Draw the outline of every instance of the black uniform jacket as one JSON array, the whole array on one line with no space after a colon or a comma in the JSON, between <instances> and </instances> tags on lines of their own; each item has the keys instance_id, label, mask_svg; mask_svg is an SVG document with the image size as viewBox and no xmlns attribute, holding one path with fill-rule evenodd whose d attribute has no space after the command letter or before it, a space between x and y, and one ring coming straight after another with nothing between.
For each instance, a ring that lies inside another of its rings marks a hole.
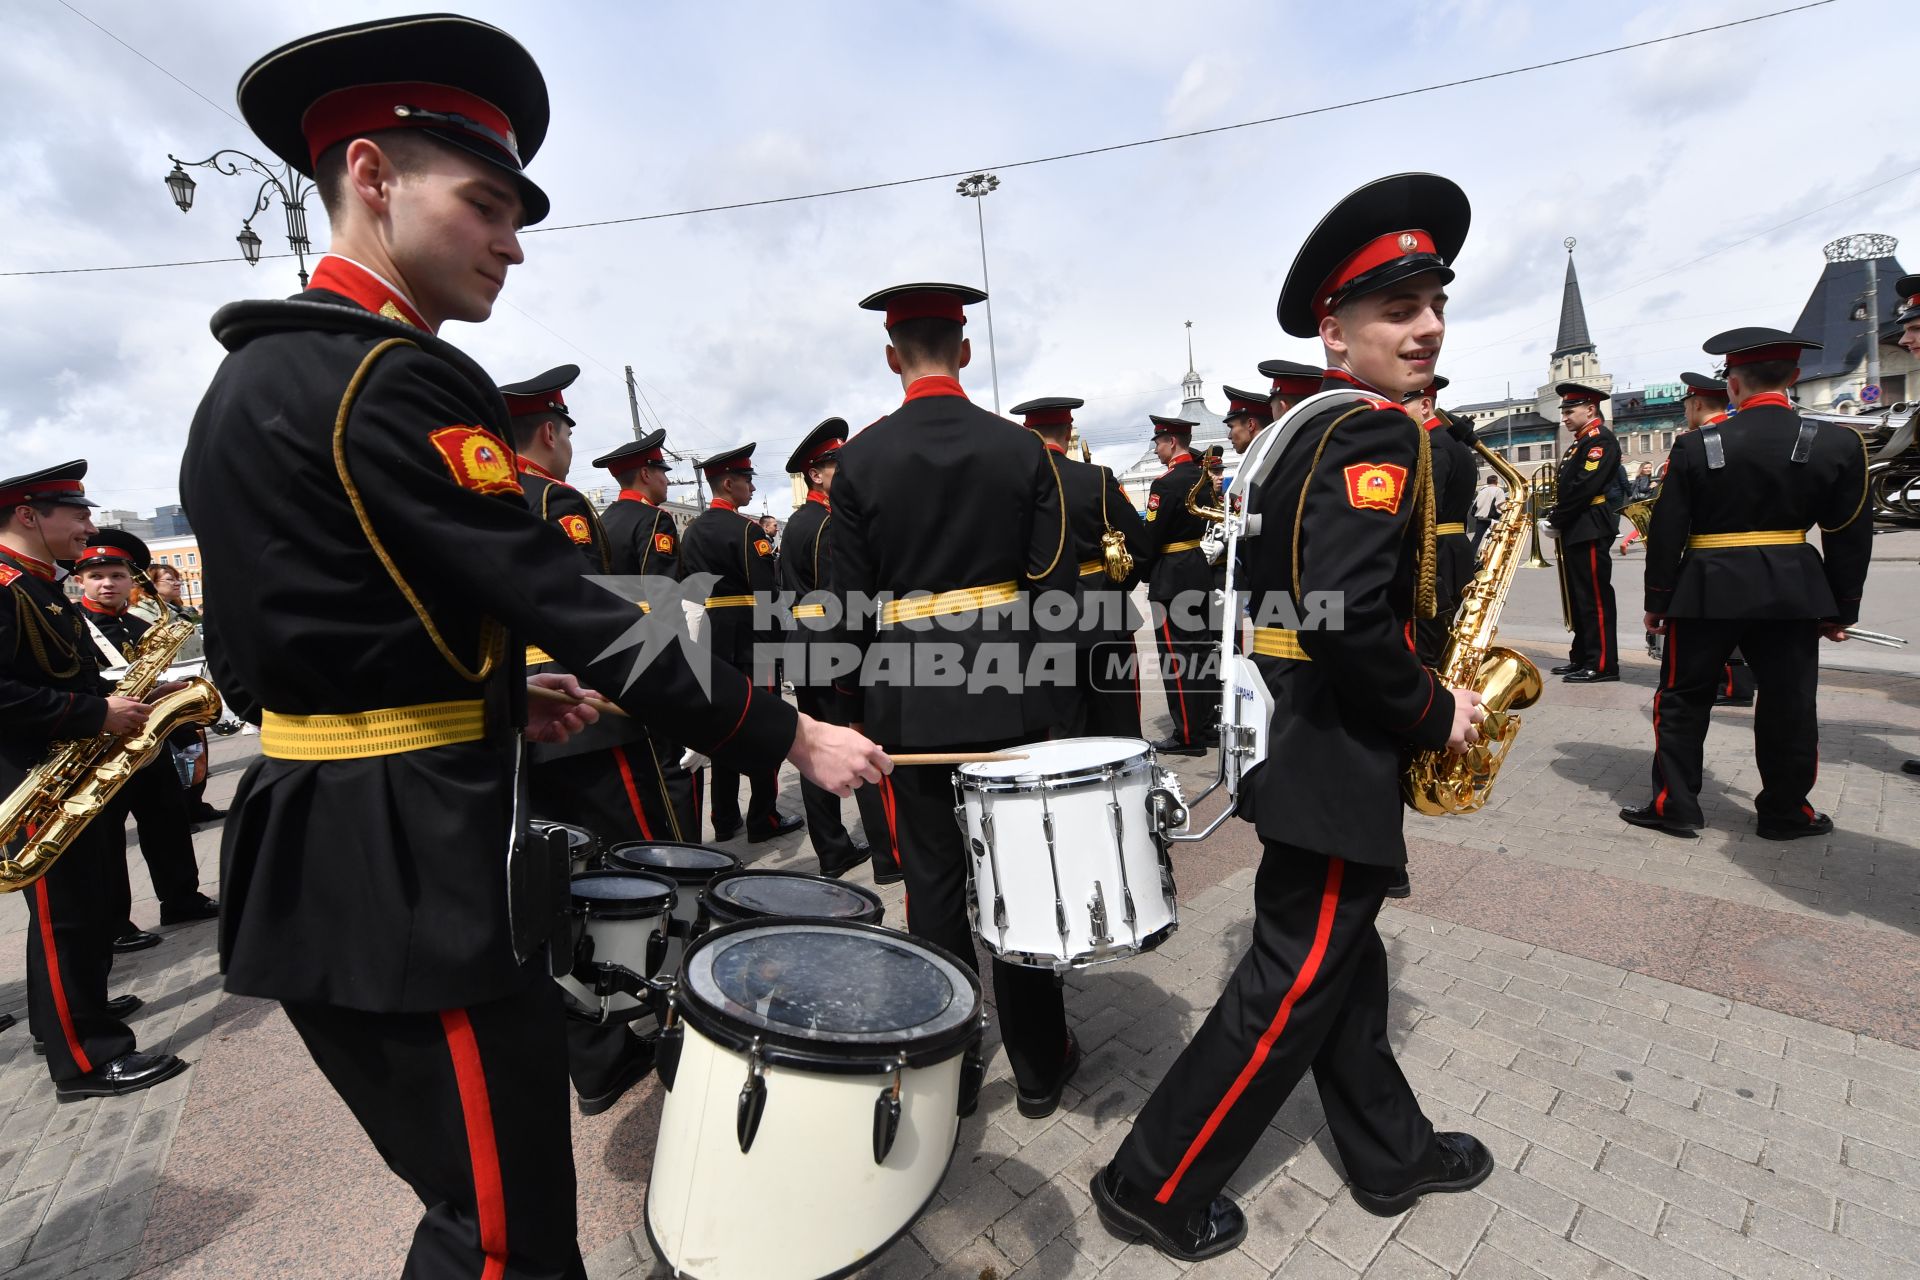
<instances>
[{"instance_id":1,"label":"black uniform jacket","mask_svg":"<svg viewBox=\"0 0 1920 1280\"><path fill-rule=\"evenodd\" d=\"M1144 521L1150 555L1137 568L1148 583L1148 599L1162 603L1171 602L1184 591L1208 592L1214 584L1214 575L1204 552L1197 545L1174 551L1167 548L1198 542L1206 533L1209 522L1187 510L1187 499L1200 484L1196 500L1201 506L1217 502L1217 490L1210 484L1201 484L1204 469L1189 453L1176 453L1168 469L1152 482Z\"/></svg>"},{"instance_id":2,"label":"black uniform jacket","mask_svg":"<svg viewBox=\"0 0 1920 1280\"><path fill-rule=\"evenodd\" d=\"M1033 433L970 403L949 379L921 379L898 410L856 435L841 450L834 485L830 588L844 601L1010 584L1015 594L1073 593L1076 574L1053 456ZM850 698L849 714L883 745L915 748L996 742L1043 735L1057 706L1047 687L1023 688L1022 675L1042 643L1049 663L1064 654L1066 681L1073 678L1072 634L1008 626L1009 608L997 607L935 617L929 623L877 628L872 612L849 607L844 635L867 654L859 680L843 676L835 685ZM965 679L935 683L915 678L916 652L953 654Z\"/></svg>"},{"instance_id":3,"label":"black uniform jacket","mask_svg":"<svg viewBox=\"0 0 1920 1280\"><path fill-rule=\"evenodd\" d=\"M1791 407L1766 406L1744 409L1717 426L1726 466L1709 470L1703 430L1682 434L1673 447L1649 528L1645 599L1648 613L1695 618L1805 618L1849 624L1857 620L1872 547L1872 519L1864 438L1843 425L1819 423L1807 463L1790 461L1802 421ZM1757 531L1803 531L1819 524L1822 549L1804 543L1689 549L1689 537Z\"/></svg>"},{"instance_id":4,"label":"black uniform jacket","mask_svg":"<svg viewBox=\"0 0 1920 1280\"><path fill-rule=\"evenodd\" d=\"M1151 559L1155 549L1146 525L1109 469L1054 453L1067 517L1071 549L1086 616L1115 620L1117 625L1080 630L1082 640L1128 639L1140 622L1128 595L1141 580L1141 566ZM1134 570L1122 583L1115 583L1105 574L1102 535L1110 528L1121 533L1134 560ZM1088 565L1099 565L1093 572L1084 572Z\"/></svg>"},{"instance_id":5,"label":"black uniform jacket","mask_svg":"<svg viewBox=\"0 0 1920 1280\"><path fill-rule=\"evenodd\" d=\"M1418 558L1426 533L1420 507L1431 491L1422 445L1431 442L1418 423L1386 399L1362 405L1332 405L1308 419L1257 492L1264 527L1246 553L1255 622L1268 624L1278 595L1309 606L1312 592L1335 592L1344 605L1340 629L1303 627L1296 638L1310 660L1262 658L1259 663L1275 702L1267 758L1243 795L1242 815L1253 819L1262 838L1373 865L1405 863L1399 775L1408 750L1443 748L1452 726L1452 696L1413 654L1406 623L1414 616Z\"/></svg>"},{"instance_id":6,"label":"black uniform jacket","mask_svg":"<svg viewBox=\"0 0 1920 1280\"><path fill-rule=\"evenodd\" d=\"M243 777L223 832L221 954L229 991L376 1011L433 1010L493 999L522 983L510 938L506 867L525 697L523 647L537 644L585 681L678 739L743 767L772 768L792 745L795 713L717 662L704 693L681 645L670 643L628 682L635 650L605 653L634 621L635 606L586 581L576 545L527 509L506 434L505 406L487 373L451 345L322 290L292 300L233 303L214 316L213 331L229 351L196 413L182 464L181 489L204 555L209 665L231 708L244 716L346 713L455 700L485 700L485 738L374 757L313 761L262 757Z\"/></svg>"},{"instance_id":7,"label":"black uniform jacket","mask_svg":"<svg viewBox=\"0 0 1920 1280\"><path fill-rule=\"evenodd\" d=\"M1465 420L1442 415L1431 421L1429 429L1436 505L1435 518L1437 525L1462 525L1468 532L1437 537L1436 547L1438 604L1443 615L1456 605L1475 571L1475 559L1470 531L1471 511L1478 483L1478 455L1471 446L1472 428Z\"/></svg>"},{"instance_id":8,"label":"black uniform jacket","mask_svg":"<svg viewBox=\"0 0 1920 1280\"><path fill-rule=\"evenodd\" d=\"M679 534L671 513L631 491L622 490L619 498L608 506L600 518L610 556L612 572L617 575L648 575L679 580Z\"/></svg>"},{"instance_id":9,"label":"black uniform jacket","mask_svg":"<svg viewBox=\"0 0 1920 1280\"><path fill-rule=\"evenodd\" d=\"M782 532L776 574L780 591L791 594L794 610L791 642L804 646L828 642L837 634L837 610L825 606L831 558L831 543L828 532L833 520L830 502L811 492L807 500L792 514ZM818 674L810 669L790 673L796 685L804 683L818 687L823 692L830 692L831 681L818 678Z\"/></svg>"},{"instance_id":10,"label":"black uniform jacket","mask_svg":"<svg viewBox=\"0 0 1920 1280\"><path fill-rule=\"evenodd\" d=\"M704 572L719 576L709 591L708 600L761 595L770 603L778 589L774 546L758 521L741 514L723 499L717 499L689 523L679 549L682 577ZM741 604L710 606L707 611L708 632L715 654L747 671L752 661L756 642L778 642L778 627L755 623L765 618L769 609Z\"/></svg>"},{"instance_id":11,"label":"black uniform jacket","mask_svg":"<svg viewBox=\"0 0 1920 1280\"><path fill-rule=\"evenodd\" d=\"M1564 547L1599 539L1610 539L1618 533L1618 516L1606 506L1604 494L1620 468L1621 452L1616 435L1597 421L1584 428L1563 455L1558 466L1556 504L1548 519Z\"/></svg>"},{"instance_id":12,"label":"black uniform jacket","mask_svg":"<svg viewBox=\"0 0 1920 1280\"><path fill-rule=\"evenodd\" d=\"M9 792L47 756L54 741L96 736L104 727L110 686L100 677L99 655L82 619L80 606L67 598L51 566L0 548L0 787Z\"/></svg>"}]
</instances>

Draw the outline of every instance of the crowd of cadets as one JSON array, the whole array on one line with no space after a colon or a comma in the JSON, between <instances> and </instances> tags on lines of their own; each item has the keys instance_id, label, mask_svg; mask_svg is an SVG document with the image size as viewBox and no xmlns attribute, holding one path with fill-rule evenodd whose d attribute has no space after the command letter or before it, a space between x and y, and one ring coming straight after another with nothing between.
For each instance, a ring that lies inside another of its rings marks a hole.
<instances>
[{"instance_id":1,"label":"crowd of cadets","mask_svg":"<svg viewBox=\"0 0 1920 1280\"><path fill-rule=\"evenodd\" d=\"M408 1274L579 1276L567 1071L589 1110L609 1104L651 1061L637 1038L568 1019L543 957L557 906L550 853L518 836L529 814L579 823L609 842L701 840L700 785L681 759L709 758L712 834L767 841L800 825L774 808L779 765L794 762L821 871L906 881L908 930L975 965L965 859L946 766L892 765L889 752L992 750L1064 732L1137 736L1142 720L1127 591L1145 583L1173 727L1161 750L1200 754L1216 743L1221 678L1206 531L1223 498L1186 420L1150 419L1163 472L1136 514L1109 471L1066 455L1077 398L1034 399L1008 423L967 398L969 286L910 283L870 295L903 403L856 435L830 417L785 462L808 490L780 548L743 510L755 488L751 443L704 460L715 499L683 532L662 508L670 468L659 431L594 460L621 488L600 514L572 486L571 365L503 388L436 333L445 320L483 321L548 198L523 172L548 129L545 80L524 48L486 23L442 15L368 22L286 44L250 67L238 91L244 118L275 154L318 181L335 240L301 296L224 307L213 324L228 353L192 425L181 481L206 560L211 674L263 748L239 784L222 849L221 961L229 991L279 1000L324 1075L424 1206ZM1237 807L1262 841L1249 949L1090 1191L1108 1228L1187 1260L1234 1248L1247 1228L1224 1185L1310 1066L1355 1200L1380 1215L1481 1182L1493 1159L1471 1135L1434 1131L1392 1056L1379 910L1406 883L1399 773L1409 750L1466 750L1478 737L1479 695L1436 678L1450 611L1473 573L1474 438L1435 403L1447 297L1471 212L1457 185L1428 173L1370 182L1335 205L1299 250L1278 303L1281 328L1322 348L1321 361L1264 363L1268 394L1229 388L1228 435L1238 452L1306 397L1320 396L1233 497L1272 516L1234 568L1255 601L1336 591L1346 602L1341 629L1245 631L1275 707L1267 762L1247 776ZM1686 836L1699 826L1700 740L1730 654L1743 651L1759 686L1760 834L1783 840L1831 829L1812 808L1817 644L1857 618L1870 538L1864 450L1854 433L1799 418L1786 395L1806 341L1740 329L1707 344L1729 364L1725 389L1699 385L1652 518L1645 626L1664 635L1651 801L1622 818ZM0 752L9 788L62 737L136 730L146 706L112 696L99 671L138 638L117 568L146 560L134 539L91 535L79 463L0 483ZM113 942L126 928L121 825L110 811L29 893L28 1008L62 1098L142 1089L185 1065L137 1050L106 989ZM1074 641L1076 681L1064 689L938 686L859 674L795 680L796 712L762 643L850 642L862 653L1039 645L1041 634L994 627L995 609L1055 589L1112 610ZM1593 389L1567 383L1555 529L1575 624L1567 680L1619 679L1608 488L1620 456ZM1081 1057L1054 973L993 959L990 977L1022 1115L1052 1112ZM636 606L589 575L712 576L704 626L717 659L704 682L676 647L634 672L619 646ZM138 818L165 920L212 913L180 858L181 790L165 764L122 793ZM792 631L762 632L753 596L793 591ZM1907 278L1906 342L1920 347L1920 278ZM838 620L833 597L886 600L877 615ZM88 599L75 605L59 585L64 562L79 561ZM840 801L856 795L867 842L846 831ZM599 717L586 685L632 714ZM274 547L275 574L253 572L261 545ZM969 1112L982 1064L962 1074Z\"/></svg>"}]
</instances>

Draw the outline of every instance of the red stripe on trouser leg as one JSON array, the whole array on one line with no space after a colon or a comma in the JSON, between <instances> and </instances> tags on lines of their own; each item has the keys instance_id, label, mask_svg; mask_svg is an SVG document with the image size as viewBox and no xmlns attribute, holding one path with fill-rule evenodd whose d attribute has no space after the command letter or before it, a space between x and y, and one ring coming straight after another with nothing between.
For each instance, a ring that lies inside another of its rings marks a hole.
<instances>
[{"instance_id":1,"label":"red stripe on trouser leg","mask_svg":"<svg viewBox=\"0 0 1920 1280\"><path fill-rule=\"evenodd\" d=\"M455 1074L469 1148L481 1247L487 1259L479 1280L500 1280L506 1274L507 1240L503 1182L498 1158L490 1101L477 1040L465 1009L444 1010L440 1014Z\"/></svg>"},{"instance_id":2,"label":"red stripe on trouser leg","mask_svg":"<svg viewBox=\"0 0 1920 1280\"><path fill-rule=\"evenodd\" d=\"M1670 789L1661 765L1659 744L1661 716L1661 700L1664 693L1672 687L1673 680L1677 672L1677 627L1670 618L1667 624L1666 640L1664 651L1666 666L1660 688L1656 690L1653 702L1654 766L1660 775L1661 785L1653 803L1654 813L1665 817L1665 803Z\"/></svg>"},{"instance_id":3,"label":"red stripe on trouser leg","mask_svg":"<svg viewBox=\"0 0 1920 1280\"><path fill-rule=\"evenodd\" d=\"M1163 616L1163 633L1166 643L1166 652L1172 660L1170 673L1174 679L1177 696L1171 700L1178 709L1180 718L1182 742L1191 742L1191 735L1186 715L1184 685L1181 676L1182 655L1174 649L1174 644L1171 636L1169 620Z\"/></svg>"},{"instance_id":4,"label":"red stripe on trouser leg","mask_svg":"<svg viewBox=\"0 0 1920 1280\"><path fill-rule=\"evenodd\" d=\"M1315 932L1310 949L1271 1022L1262 1034L1247 1062L1207 1119L1170 1176L1155 1195L1158 1203L1168 1203L1189 1167L1196 1160L1266 1060L1289 1021L1292 1010L1313 981L1324 958L1333 927L1345 865L1339 858L1329 858Z\"/></svg>"},{"instance_id":5,"label":"red stripe on trouser leg","mask_svg":"<svg viewBox=\"0 0 1920 1280\"><path fill-rule=\"evenodd\" d=\"M903 847L898 836L897 820L895 798L890 778L883 774L879 780L879 784L888 833L896 865L904 868L906 860ZM910 895L903 890L903 913L910 908Z\"/></svg>"},{"instance_id":6,"label":"red stripe on trouser leg","mask_svg":"<svg viewBox=\"0 0 1920 1280\"><path fill-rule=\"evenodd\" d=\"M80 1041L73 1023L55 943L47 886L43 878L34 882L40 937L51 991L61 1030L75 1064L82 1073L91 1073L94 1068Z\"/></svg>"},{"instance_id":7,"label":"red stripe on trouser leg","mask_svg":"<svg viewBox=\"0 0 1920 1280\"><path fill-rule=\"evenodd\" d=\"M1597 541L1590 544L1590 575L1594 593L1595 613L1599 628L1598 634L1599 656L1595 671L1604 673L1608 666L1608 652L1607 641L1609 627L1602 600L1598 580L1598 561L1597 548L1601 544Z\"/></svg>"},{"instance_id":8,"label":"red stripe on trouser leg","mask_svg":"<svg viewBox=\"0 0 1920 1280\"><path fill-rule=\"evenodd\" d=\"M632 813L644 839L650 840L654 838L645 817L635 781L626 752L622 746L616 746L611 749L615 758Z\"/></svg>"}]
</instances>

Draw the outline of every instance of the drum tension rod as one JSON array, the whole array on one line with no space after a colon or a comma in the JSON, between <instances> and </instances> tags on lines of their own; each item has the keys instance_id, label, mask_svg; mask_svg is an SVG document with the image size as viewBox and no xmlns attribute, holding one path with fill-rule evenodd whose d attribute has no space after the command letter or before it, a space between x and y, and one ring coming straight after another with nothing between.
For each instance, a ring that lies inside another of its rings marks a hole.
<instances>
[{"instance_id":1,"label":"drum tension rod","mask_svg":"<svg viewBox=\"0 0 1920 1280\"><path fill-rule=\"evenodd\" d=\"M873 1153L875 1164L882 1164L891 1150L897 1137L902 1111L901 1095L903 1074L908 1065L904 1051L896 1058L891 1085L884 1089L876 1102L873 1133Z\"/></svg>"},{"instance_id":2,"label":"drum tension rod","mask_svg":"<svg viewBox=\"0 0 1920 1280\"><path fill-rule=\"evenodd\" d=\"M761 1058L761 1041L756 1036L751 1043L748 1056L748 1077L739 1094L736 1111L736 1133L740 1152L744 1154L750 1150L765 1108L766 1099L765 1068Z\"/></svg>"}]
</instances>

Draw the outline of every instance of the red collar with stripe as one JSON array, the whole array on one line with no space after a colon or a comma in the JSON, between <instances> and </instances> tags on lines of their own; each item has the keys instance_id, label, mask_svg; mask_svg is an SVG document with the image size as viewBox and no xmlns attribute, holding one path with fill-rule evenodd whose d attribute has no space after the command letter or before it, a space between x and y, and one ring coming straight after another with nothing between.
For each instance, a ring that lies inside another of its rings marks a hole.
<instances>
[{"instance_id":1,"label":"red collar with stripe","mask_svg":"<svg viewBox=\"0 0 1920 1280\"><path fill-rule=\"evenodd\" d=\"M1584 439L1599 432L1604 424L1600 420L1596 420L1580 430L1575 437L1577 439Z\"/></svg>"},{"instance_id":2,"label":"red collar with stripe","mask_svg":"<svg viewBox=\"0 0 1920 1280\"><path fill-rule=\"evenodd\" d=\"M1068 453L1065 446L1048 441L1043 441L1045 448L1057 454L1064 456Z\"/></svg>"},{"instance_id":3,"label":"red collar with stripe","mask_svg":"<svg viewBox=\"0 0 1920 1280\"><path fill-rule=\"evenodd\" d=\"M710 509L715 509L729 511L737 513L738 507L729 500L721 497L716 497L710 501Z\"/></svg>"},{"instance_id":4,"label":"red collar with stripe","mask_svg":"<svg viewBox=\"0 0 1920 1280\"><path fill-rule=\"evenodd\" d=\"M518 470L524 474L532 474L563 485L565 482L547 470L539 464L526 457L522 456L518 458Z\"/></svg>"},{"instance_id":5,"label":"red collar with stripe","mask_svg":"<svg viewBox=\"0 0 1920 1280\"><path fill-rule=\"evenodd\" d=\"M328 290L346 297L370 311L427 330L431 329L408 299L379 275L351 260L329 253L321 259L311 277L310 288Z\"/></svg>"},{"instance_id":6,"label":"red collar with stripe","mask_svg":"<svg viewBox=\"0 0 1920 1280\"><path fill-rule=\"evenodd\" d=\"M1192 455L1186 451L1174 456L1167 462L1163 477L1181 464L1194 462Z\"/></svg>"},{"instance_id":7,"label":"red collar with stripe","mask_svg":"<svg viewBox=\"0 0 1920 1280\"><path fill-rule=\"evenodd\" d=\"M826 493L818 490L810 489L806 496L806 501L819 504L831 512L830 496Z\"/></svg>"},{"instance_id":8,"label":"red collar with stripe","mask_svg":"<svg viewBox=\"0 0 1920 1280\"><path fill-rule=\"evenodd\" d=\"M82 595L80 602L88 612L117 617L127 612L129 606L114 608L100 604Z\"/></svg>"},{"instance_id":9,"label":"red collar with stripe","mask_svg":"<svg viewBox=\"0 0 1920 1280\"><path fill-rule=\"evenodd\" d=\"M957 378L945 375L929 375L917 379L907 387L903 402L910 402L921 398L938 397L951 397L968 398Z\"/></svg>"},{"instance_id":10,"label":"red collar with stripe","mask_svg":"<svg viewBox=\"0 0 1920 1280\"><path fill-rule=\"evenodd\" d=\"M1443 425L1443 420L1437 415L1427 419L1423 424L1424 428L1430 432Z\"/></svg>"},{"instance_id":11,"label":"red collar with stripe","mask_svg":"<svg viewBox=\"0 0 1920 1280\"><path fill-rule=\"evenodd\" d=\"M48 582L57 581L55 566L37 559L11 547L0 546L0 556L10 561L29 574Z\"/></svg>"},{"instance_id":12,"label":"red collar with stripe","mask_svg":"<svg viewBox=\"0 0 1920 1280\"><path fill-rule=\"evenodd\" d=\"M618 492L618 499L638 502L650 506L656 505L645 493L638 491L623 489Z\"/></svg>"},{"instance_id":13,"label":"red collar with stripe","mask_svg":"<svg viewBox=\"0 0 1920 1280\"><path fill-rule=\"evenodd\" d=\"M1715 426L1727 421L1730 415L1729 411L1723 411L1710 417L1702 423L1702 427Z\"/></svg>"},{"instance_id":14,"label":"red collar with stripe","mask_svg":"<svg viewBox=\"0 0 1920 1280\"><path fill-rule=\"evenodd\" d=\"M1396 399L1342 368L1330 368L1325 371L1325 381L1343 383L1373 395L1392 400Z\"/></svg>"},{"instance_id":15,"label":"red collar with stripe","mask_svg":"<svg viewBox=\"0 0 1920 1280\"><path fill-rule=\"evenodd\" d=\"M1771 406L1792 409L1793 405L1789 397L1782 391L1767 391L1754 394L1743 401L1738 407L1741 412L1754 408Z\"/></svg>"}]
</instances>

